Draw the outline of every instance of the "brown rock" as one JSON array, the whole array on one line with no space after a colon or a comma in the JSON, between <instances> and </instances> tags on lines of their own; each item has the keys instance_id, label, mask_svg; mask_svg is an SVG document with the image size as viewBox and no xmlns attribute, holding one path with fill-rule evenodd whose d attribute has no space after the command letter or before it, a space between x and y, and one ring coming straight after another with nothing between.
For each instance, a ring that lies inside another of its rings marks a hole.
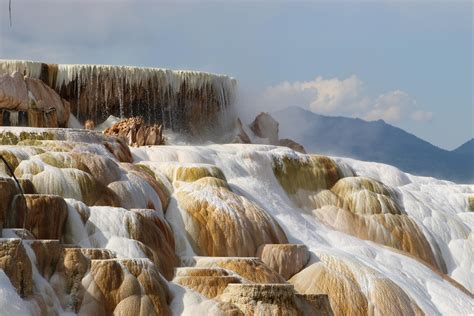
<instances>
[{"instance_id":1,"label":"brown rock","mask_svg":"<svg viewBox=\"0 0 474 316\"><path fill-rule=\"evenodd\" d=\"M105 186L111 183L120 179L123 172L120 168L118 164L112 159L105 156L89 153L80 153L72 152L68 154L79 164L83 165L87 171L96 181Z\"/></svg>"},{"instance_id":2,"label":"brown rock","mask_svg":"<svg viewBox=\"0 0 474 316\"><path fill-rule=\"evenodd\" d=\"M8 219L9 227L18 228L25 226L37 239L61 239L64 225L68 212L67 205L62 197L53 195L31 194L27 194L23 196L19 195L15 196L15 211Z\"/></svg>"},{"instance_id":3,"label":"brown rock","mask_svg":"<svg viewBox=\"0 0 474 316\"><path fill-rule=\"evenodd\" d=\"M42 110L34 109L30 109L27 111L28 115L28 126L33 127L46 127L46 125L44 119L44 111Z\"/></svg>"},{"instance_id":4,"label":"brown rock","mask_svg":"<svg viewBox=\"0 0 474 316\"><path fill-rule=\"evenodd\" d=\"M17 108L28 109L28 90L22 75L18 72L14 72L12 75L8 74L0 75L0 108L9 109L19 109Z\"/></svg>"},{"instance_id":5,"label":"brown rock","mask_svg":"<svg viewBox=\"0 0 474 316\"><path fill-rule=\"evenodd\" d=\"M182 214L189 240L194 250L198 255L211 256L255 256L259 245L270 243L287 243L285 234L277 222L260 207L244 197L232 192L224 180L211 177L205 177L192 182L191 186L186 186L185 189L176 191L175 196L179 206L183 210Z\"/></svg>"},{"instance_id":6,"label":"brown rock","mask_svg":"<svg viewBox=\"0 0 474 316\"><path fill-rule=\"evenodd\" d=\"M173 233L170 227L163 216L158 212L154 210L144 209L132 209L134 216L129 216L125 218L125 226L126 226L131 238L139 241L149 248L153 255L150 259L159 267L161 273L169 280L173 279L174 269L180 263L174 251L175 247L175 243Z\"/></svg>"},{"instance_id":7,"label":"brown rock","mask_svg":"<svg viewBox=\"0 0 474 316\"><path fill-rule=\"evenodd\" d=\"M20 239L0 239L0 267L9 278L11 283L17 290L20 296L25 297L32 294L33 285L32 280L32 269L30 261Z\"/></svg>"},{"instance_id":8,"label":"brown rock","mask_svg":"<svg viewBox=\"0 0 474 316\"><path fill-rule=\"evenodd\" d=\"M63 102L61 98L54 90L49 87L43 82L41 80L28 77L25 77L27 88L33 97L35 102L34 106L39 110L48 110L53 107L56 111L58 122L60 126L65 126L69 118L70 110L67 102Z\"/></svg>"},{"instance_id":9,"label":"brown rock","mask_svg":"<svg viewBox=\"0 0 474 316\"><path fill-rule=\"evenodd\" d=\"M81 306L85 292L85 290L82 284L82 280L90 269L91 260L103 260L115 258L115 254L111 251L107 249L95 248L65 248L58 263L55 275L55 277L51 278L50 282L61 301L61 305L65 309L71 310L76 313L78 312Z\"/></svg>"},{"instance_id":10,"label":"brown rock","mask_svg":"<svg viewBox=\"0 0 474 316\"><path fill-rule=\"evenodd\" d=\"M328 295L322 294L296 294L296 303L300 311L302 311L304 316L305 315L332 316L334 315L331 307Z\"/></svg>"},{"instance_id":11,"label":"brown rock","mask_svg":"<svg viewBox=\"0 0 474 316\"><path fill-rule=\"evenodd\" d=\"M223 293L228 284L233 283L240 283L240 279L234 276L181 276L173 279L173 282L198 292L208 298L211 299Z\"/></svg>"},{"instance_id":12,"label":"brown rock","mask_svg":"<svg viewBox=\"0 0 474 316\"><path fill-rule=\"evenodd\" d=\"M302 244L267 244L259 247L257 254L257 256L261 258L264 263L284 277L287 281L292 276L302 270L309 260L309 253L307 247Z\"/></svg>"},{"instance_id":13,"label":"brown rock","mask_svg":"<svg viewBox=\"0 0 474 316\"><path fill-rule=\"evenodd\" d=\"M122 162L121 167L130 173L138 176L148 183L151 186L158 196L160 200L163 212L166 212L170 197L171 194L165 185L156 177L150 173L151 171L143 168L143 166L139 166L131 164L123 163Z\"/></svg>"},{"instance_id":14,"label":"brown rock","mask_svg":"<svg viewBox=\"0 0 474 316\"><path fill-rule=\"evenodd\" d=\"M147 133L145 143L144 145L152 145L163 144L164 138L163 140L162 131L162 126L160 125L154 125L149 127Z\"/></svg>"},{"instance_id":15,"label":"brown rock","mask_svg":"<svg viewBox=\"0 0 474 316\"><path fill-rule=\"evenodd\" d=\"M295 294L293 286L289 284L229 284L222 294L217 299L222 301L231 303L238 307L246 316L260 316L273 315L277 316L290 315L299 316L304 314L299 309L295 300Z\"/></svg>"},{"instance_id":16,"label":"brown rock","mask_svg":"<svg viewBox=\"0 0 474 316\"><path fill-rule=\"evenodd\" d=\"M119 137L115 138L114 137L114 141L104 141L103 144L105 147L118 161L123 162L131 163L133 162L133 158L129 148L127 144L124 140Z\"/></svg>"},{"instance_id":17,"label":"brown rock","mask_svg":"<svg viewBox=\"0 0 474 316\"><path fill-rule=\"evenodd\" d=\"M19 178L18 180L22 189L24 194L35 194L37 193L33 184L31 180L29 179L23 178Z\"/></svg>"},{"instance_id":18,"label":"brown rock","mask_svg":"<svg viewBox=\"0 0 474 316\"><path fill-rule=\"evenodd\" d=\"M249 282L256 283L286 283L285 279L262 262L259 258L245 257L237 258L239 257L194 257L195 261L195 266L198 267L215 268L217 267L230 270L237 274Z\"/></svg>"},{"instance_id":19,"label":"brown rock","mask_svg":"<svg viewBox=\"0 0 474 316\"><path fill-rule=\"evenodd\" d=\"M106 135L118 136L127 141L128 145L132 146L157 145L164 144L164 140L162 136L162 127L159 125L146 125L142 117L133 117L126 119L122 120L116 123L109 128L108 128L102 132Z\"/></svg>"},{"instance_id":20,"label":"brown rock","mask_svg":"<svg viewBox=\"0 0 474 316\"><path fill-rule=\"evenodd\" d=\"M248 144L252 143L252 142L249 136L244 129L242 121L241 121L239 117L236 122L237 135L236 135L234 140L231 142L236 143L241 143Z\"/></svg>"},{"instance_id":21,"label":"brown rock","mask_svg":"<svg viewBox=\"0 0 474 316\"><path fill-rule=\"evenodd\" d=\"M161 315L169 315L170 313L167 303L169 299L168 289L166 284L162 282L158 271L151 261L142 259L112 259L110 260L92 260L90 274L91 278L85 283L86 289L83 302L79 312L81 314L108 315L146 315L150 314Z\"/></svg>"},{"instance_id":22,"label":"brown rock","mask_svg":"<svg viewBox=\"0 0 474 316\"><path fill-rule=\"evenodd\" d=\"M305 156L285 156L282 158L274 158L272 167L274 173L280 184L286 192L291 200L299 207L310 211L321 206L326 204L328 196L327 193L320 197L320 193L328 191L344 175L334 160L330 159L329 157L316 155L307 155ZM338 196L332 194L336 201Z\"/></svg>"},{"instance_id":23,"label":"brown rock","mask_svg":"<svg viewBox=\"0 0 474 316\"><path fill-rule=\"evenodd\" d=\"M19 193L19 191L14 180L11 178L0 178L0 228L6 225L7 218L9 215L11 208L12 201L15 195ZM0 164L4 164L1 160Z\"/></svg>"},{"instance_id":24,"label":"brown rock","mask_svg":"<svg viewBox=\"0 0 474 316\"><path fill-rule=\"evenodd\" d=\"M300 144L290 139L280 139L279 141L279 145L282 146L287 147L295 151L305 154L307 153L304 147Z\"/></svg>"},{"instance_id":25,"label":"brown rock","mask_svg":"<svg viewBox=\"0 0 474 316\"><path fill-rule=\"evenodd\" d=\"M368 267L359 261L342 258L326 254L319 254L320 261L309 266L291 278L288 282L293 283L297 292L307 294L327 294L329 298L334 315L365 315L373 313L383 315L389 314L402 315L423 315L415 301L408 296L400 287L380 273Z\"/></svg>"},{"instance_id":26,"label":"brown rock","mask_svg":"<svg viewBox=\"0 0 474 316\"><path fill-rule=\"evenodd\" d=\"M335 266L327 266L323 263L315 263L306 268L289 280L289 282L295 285L295 289L300 293L309 294L328 294L331 304L333 310L335 315L368 315L368 304L367 299L355 278L353 274L346 265L342 264Z\"/></svg>"},{"instance_id":27,"label":"brown rock","mask_svg":"<svg viewBox=\"0 0 474 316\"><path fill-rule=\"evenodd\" d=\"M63 247L58 240L29 240L24 242L28 244L34 252L36 257L36 263L39 273L48 281L55 271L58 263L60 260L63 251Z\"/></svg>"},{"instance_id":28,"label":"brown rock","mask_svg":"<svg viewBox=\"0 0 474 316\"><path fill-rule=\"evenodd\" d=\"M57 112L55 108L51 108L44 111L44 123L45 127L50 128L55 128L59 127L59 124L57 116Z\"/></svg>"},{"instance_id":29,"label":"brown rock","mask_svg":"<svg viewBox=\"0 0 474 316\"><path fill-rule=\"evenodd\" d=\"M87 119L89 120L86 120L84 124L84 128L88 130L94 130L95 128L95 124L93 120Z\"/></svg>"},{"instance_id":30,"label":"brown rock","mask_svg":"<svg viewBox=\"0 0 474 316\"><path fill-rule=\"evenodd\" d=\"M202 276L227 276L229 275L225 269L219 268L213 268L191 267L182 267L180 268L176 268L175 272L175 276L178 277L184 277L188 276L193 277L193 276L197 277Z\"/></svg>"},{"instance_id":31,"label":"brown rock","mask_svg":"<svg viewBox=\"0 0 474 316\"><path fill-rule=\"evenodd\" d=\"M278 137L279 123L275 120L267 112L261 112L249 126L256 136L263 138L268 139L270 144L278 145Z\"/></svg>"}]
</instances>

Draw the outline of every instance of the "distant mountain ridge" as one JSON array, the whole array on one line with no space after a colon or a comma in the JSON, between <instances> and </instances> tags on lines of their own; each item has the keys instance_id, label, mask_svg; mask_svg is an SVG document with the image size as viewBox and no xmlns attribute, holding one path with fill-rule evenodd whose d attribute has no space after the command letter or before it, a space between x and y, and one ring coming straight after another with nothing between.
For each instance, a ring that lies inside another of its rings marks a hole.
<instances>
[{"instance_id":1,"label":"distant mountain ridge","mask_svg":"<svg viewBox=\"0 0 474 316\"><path fill-rule=\"evenodd\" d=\"M280 123L280 136L293 139L303 145L308 152L348 157L362 160L386 163L397 167L409 173L449 180L461 183L474 183L474 138L452 151L444 150L420 138L401 129L386 123L382 120L374 121L365 121L357 118L335 117L320 115L298 107L291 107L283 110L271 113L274 118Z\"/></svg>"},{"instance_id":2,"label":"distant mountain ridge","mask_svg":"<svg viewBox=\"0 0 474 316\"><path fill-rule=\"evenodd\" d=\"M474 155L474 138L472 138L454 150L452 151L461 154L467 154Z\"/></svg>"}]
</instances>

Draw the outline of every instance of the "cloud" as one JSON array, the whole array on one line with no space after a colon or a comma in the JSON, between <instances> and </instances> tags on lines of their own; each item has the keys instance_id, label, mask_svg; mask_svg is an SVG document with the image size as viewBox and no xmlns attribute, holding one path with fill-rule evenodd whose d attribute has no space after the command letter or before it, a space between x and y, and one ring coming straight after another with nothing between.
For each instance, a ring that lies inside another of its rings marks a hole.
<instances>
[{"instance_id":1,"label":"cloud","mask_svg":"<svg viewBox=\"0 0 474 316\"><path fill-rule=\"evenodd\" d=\"M405 92L400 90L394 90L386 92L374 97L366 93L363 81L355 75L353 75L345 79L332 78L326 79L320 76L311 81L284 82L265 89L258 101L259 105L269 111L279 110L291 106L300 106L320 114L339 115L362 118L366 120L376 120L381 119L393 123L408 119L416 121L426 121L431 119L433 114L420 109L415 99Z\"/></svg>"},{"instance_id":2,"label":"cloud","mask_svg":"<svg viewBox=\"0 0 474 316\"><path fill-rule=\"evenodd\" d=\"M411 119L415 121L430 121L432 118L434 113L430 112L419 110L420 111L416 111L411 114Z\"/></svg>"}]
</instances>

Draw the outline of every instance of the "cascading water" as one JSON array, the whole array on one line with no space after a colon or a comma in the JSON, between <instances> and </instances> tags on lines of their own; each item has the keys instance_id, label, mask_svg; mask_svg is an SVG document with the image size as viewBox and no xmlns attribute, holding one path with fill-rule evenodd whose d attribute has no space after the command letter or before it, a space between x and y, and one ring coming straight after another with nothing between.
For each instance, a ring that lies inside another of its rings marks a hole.
<instances>
[{"instance_id":1,"label":"cascading water","mask_svg":"<svg viewBox=\"0 0 474 316\"><path fill-rule=\"evenodd\" d=\"M36 62L8 60L0 60L0 74L10 74L17 71L29 77L41 79L59 93L61 97L69 101L73 112L82 123L89 118L97 123L103 122L110 114L121 118L137 115L143 116L148 123L163 123L166 128L177 129L186 132L197 132L201 127L215 125L219 123L217 116L228 109L234 101L236 82L233 78L227 76L193 71L174 71L156 68L100 65L65 65L47 64Z\"/></svg>"}]
</instances>

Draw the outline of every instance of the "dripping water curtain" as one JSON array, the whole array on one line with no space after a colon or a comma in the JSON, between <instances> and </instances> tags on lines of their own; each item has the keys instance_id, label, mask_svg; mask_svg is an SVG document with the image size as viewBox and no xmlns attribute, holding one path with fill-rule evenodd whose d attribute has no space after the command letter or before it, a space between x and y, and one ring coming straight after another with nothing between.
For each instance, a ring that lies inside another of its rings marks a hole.
<instances>
[{"instance_id":1,"label":"dripping water curtain","mask_svg":"<svg viewBox=\"0 0 474 316\"><path fill-rule=\"evenodd\" d=\"M22 198L26 205L26 198L25 198L23 190L18 180L14 174L12 167L10 165L6 159L1 155L0 156L0 160L2 160L5 165L16 183L20 191ZM25 233L25 227L27 219L28 213L27 207L25 205L25 213L23 221L23 230L24 230L20 236L19 236L22 241ZM20 249L21 244L16 248L15 253L15 257L16 257L19 247Z\"/></svg>"}]
</instances>

